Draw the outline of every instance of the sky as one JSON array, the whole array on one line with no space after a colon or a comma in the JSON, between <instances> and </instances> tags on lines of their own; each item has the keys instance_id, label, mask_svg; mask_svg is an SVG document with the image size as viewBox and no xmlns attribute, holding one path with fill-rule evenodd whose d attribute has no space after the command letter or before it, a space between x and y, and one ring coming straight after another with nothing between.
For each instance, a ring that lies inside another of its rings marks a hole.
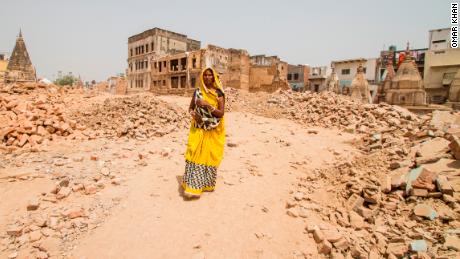
<instances>
[{"instance_id":1,"label":"sky","mask_svg":"<svg viewBox=\"0 0 460 259\"><path fill-rule=\"evenodd\" d=\"M246 49L250 55L276 55L290 64L307 64L311 66L329 66L332 60L378 57L381 50L395 44L398 49L404 49L408 40L412 48L428 48L428 30L450 27L450 3L456 0L415 0L393 1L354 0L346 1L268 0L229 0L225 1L191 0L128 0L0 0L0 53L11 54L18 34L21 28L32 61L39 76L55 79L58 71L80 75L84 81L105 80L110 76L125 72L127 65L127 45L128 37L152 28L157 27L184 34L193 39L200 40L202 47L211 44L226 48Z\"/></svg>"}]
</instances>

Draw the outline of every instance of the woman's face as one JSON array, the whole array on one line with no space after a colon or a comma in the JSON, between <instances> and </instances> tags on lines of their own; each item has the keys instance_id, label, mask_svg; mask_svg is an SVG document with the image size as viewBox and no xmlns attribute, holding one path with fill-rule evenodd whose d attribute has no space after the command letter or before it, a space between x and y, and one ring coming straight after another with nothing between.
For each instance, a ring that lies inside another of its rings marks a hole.
<instances>
[{"instance_id":1,"label":"woman's face","mask_svg":"<svg viewBox=\"0 0 460 259\"><path fill-rule=\"evenodd\" d=\"M214 77L212 71L208 70L205 70L204 75L203 73L203 78L205 85L209 87L213 85L214 81Z\"/></svg>"}]
</instances>

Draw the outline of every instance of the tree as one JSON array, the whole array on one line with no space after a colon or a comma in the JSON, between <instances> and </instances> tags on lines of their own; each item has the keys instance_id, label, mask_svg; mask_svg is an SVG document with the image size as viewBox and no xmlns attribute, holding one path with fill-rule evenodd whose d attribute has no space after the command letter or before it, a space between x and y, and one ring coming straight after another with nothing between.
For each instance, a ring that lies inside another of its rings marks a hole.
<instances>
[{"instance_id":1,"label":"tree","mask_svg":"<svg viewBox=\"0 0 460 259\"><path fill-rule=\"evenodd\" d=\"M71 86L79 79L77 78L70 73L66 75L59 75L57 79L54 82L54 84L62 86L66 85Z\"/></svg>"}]
</instances>

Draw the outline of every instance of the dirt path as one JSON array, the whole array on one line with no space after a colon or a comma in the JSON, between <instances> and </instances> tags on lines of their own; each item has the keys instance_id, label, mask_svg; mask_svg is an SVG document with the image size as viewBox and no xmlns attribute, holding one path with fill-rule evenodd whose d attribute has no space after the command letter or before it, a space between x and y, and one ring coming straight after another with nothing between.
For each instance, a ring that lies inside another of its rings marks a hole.
<instances>
[{"instance_id":1,"label":"dirt path","mask_svg":"<svg viewBox=\"0 0 460 259\"><path fill-rule=\"evenodd\" d=\"M321 130L318 135L308 134L306 130L289 121L274 120L241 113L228 113L226 122L228 142L235 143L237 147L226 147L224 160L218 172L218 186L214 193L206 193L197 201L184 201L180 194L177 178L182 174L184 165L183 154L187 132L182 132L153 140L148 146L152 148L168 147L173 150L169 158L152 161L126 183L129 191L116 210L101 227L85 236L76 246L72 254L77 258L191 258L191 256L211 258L291 258L294 253L316 253L316 245L304 234L305 220L294 220L286 214L285 204L296 178L334 159L332 151L345 152L352 149L344 143L352 136L341 136L332 130Z\"/></svg>"},{"instance_id":2,"label":"dirt path","mask_svg":"<svg viewBox=\"0 0 460 259\"><path fill-rule=\"evenodd\" d=\"M318 134L310 133L303 127L289 120L276 120L257 116L247 113L231 112L226 114L227 143L233 143L232 147L226 146L223 161L218 171L217 191L204 194L199 200L185 201L181 195L178 180L184 169L184 152L188 131L177 132L145 141L99 139L81 142L53 142L47 153L27 154L7 158L21 163L0 170L0 196L3 201L0 205L0 231L5 234L8 222L29 222L22 215L36 216L25 209L30 199L48 193L62 175L70 177L71 184L95 180L100 190L92 196L77 192L56 203L41 202L39 214L49 219L75 207L82 207L86 215L82 221L78 218L60 223L56 228L50 227L47 237L43 236L39 242L47 245L46 249L51 258L231 258L292 258L317 255L316 243L304 231L306 224L320 217L313 211L306 217L294 218L286 214L286 202L297 189L297 178L307 176L315 169L333 164L337 159L343 160L357 152L349 143L355 136L330 129L316 129ZM188 106L189 98L163 96L164 101L175 103L184 108ZM33 176L23 180L10 182L5 175L27 173ZM0 258L9 256L16 245L6 244L10 248L0 253ZM110 177L99 177L102 167L110 167ZM27 258L31 250L20 250L17 258ZM317 202L328 197L315 190ZM88 158L93 155L97 156L97 162ZM65 240L65 246L59 245L60 240ZM138 154L143 154L144 158L139 159ZM75 232L75 228L86 229Z\"/></svg>"}]
</instances>

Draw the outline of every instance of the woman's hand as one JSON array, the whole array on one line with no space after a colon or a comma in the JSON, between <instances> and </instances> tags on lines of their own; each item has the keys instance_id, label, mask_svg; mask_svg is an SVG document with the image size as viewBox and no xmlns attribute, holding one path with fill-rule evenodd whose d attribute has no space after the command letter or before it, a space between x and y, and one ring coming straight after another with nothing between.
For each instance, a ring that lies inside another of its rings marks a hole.
<instances>
[{"instance_id":1,"label":"woman's hand","mask_svg":"<svg viewBox=\"0 0 460 259\"><path fill-rule=\"evenodd\" d=\"M203 122L202 121L202 120L201 116L194 111L191 111L190 113L193 119L199 123Z\"/></svg>"},{"instance_id":2,"label":"woman's hand","mask_svg":"<svg viewBox=\"0 0 460 259\"><path fill-rule=\"evenodd\" d=\"M206 101L203 99L198 99L197 98L196 103L198 106L203 108L210 107L210 104Z\"/></svg>"}]
</instances>

